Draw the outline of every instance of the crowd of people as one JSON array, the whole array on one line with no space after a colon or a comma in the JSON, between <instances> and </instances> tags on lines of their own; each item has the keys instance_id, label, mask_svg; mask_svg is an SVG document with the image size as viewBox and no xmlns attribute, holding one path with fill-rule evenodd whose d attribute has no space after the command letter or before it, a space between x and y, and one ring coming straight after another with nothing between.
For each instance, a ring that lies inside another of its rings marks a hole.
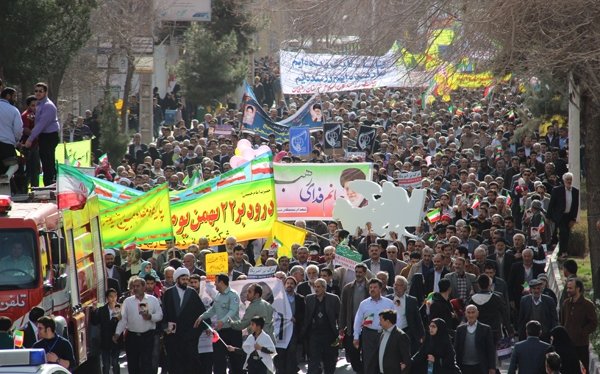
<instances>
[{"instance_id":1,"label":"crowd of people","mask_svg":"<svg viewBox=\"0 0 600 374\"><path fill-rule=\"evenodd\" d=\"M577 275L577 263L569 258L570 231L577 220L579 193L568 170L568 130L554 122L542 135L538 129L526 128L516 113L530 115L517 82L497 86L494 93L483 98L483 90L456 90L449 101L423 105L417 89L378 89L320 95L323 121L343 123L344 148L353 154L352 158L325 153L323 131L312 132L312 155L304 160L289 154L289 142L277 143L273 135L266 139L241 131L242 111L227 105L190 122L181 117L174 126L160 126L154 141L145 145L137 132L119 166L97 168L96 176L145 191L166 182L172 190L185 189L185 180L196 168L206 180L228 171L238 140L247 138L254 146L269 145L278 162L373 162L372 181L400 183L402 173L420 171L427 194L424 212L436 212L409 230L417 239L394 236L379 237L367 228L344 228L336 221L295 221L296 225L310 230L305 242L294 245L291 259L264 248L264 238L240 243L232 236L221 246L211 246L206 238L187 248L178 248L172 242L164 252L106 250L106 270L112 287L107 293L108 304L98 310L97 324L101 325L104 372L118 372L118 354L124 344L130 373L155 373L159 366L170 373L221 373L262 372L297 373L300 362L306 361L309 373L334 373L340 349L356 373L495 373L498 367L497 350L515 341L508 373L579 373L589 365L589 336L597 327L596 311ZM240 297L228 284L247 277L251 266L277 265L276 277L282 281L293 313L294 334L287 348L273 348L273 307L261 299L262 289L257 283L248 289L249 308L241 320L239 314ZM254 88L271 119L277 122L293 114L308 98L299 96L280 97L267 72L255 79ZM229 253L229 274L218 275L214 283L219 295L206 306L198 295L205 272L204 256L215 251ZM566 281L565 290L558 296L547 287L546 256L557 246ZM358 132L361 125L374 126L377 136L372 152L356 157ZM361 255L363 261L350 270L335 263L336 246L343 243ZM219 337L208 351L198 352L198 342L215 330ZM232 124L231 134L217 134L217 125ZM245 343L241 331L251 329Z\"/></svg>"}]
</instances>

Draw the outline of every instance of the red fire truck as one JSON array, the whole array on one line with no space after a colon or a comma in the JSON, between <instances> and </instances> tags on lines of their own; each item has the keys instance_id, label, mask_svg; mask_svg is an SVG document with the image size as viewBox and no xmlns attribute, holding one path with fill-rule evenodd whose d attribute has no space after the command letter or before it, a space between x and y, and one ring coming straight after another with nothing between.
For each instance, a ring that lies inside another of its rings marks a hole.
<instances>
[{"instance_id":1,"label":"red fire truck","mask_svg":"<svg viewBox=\"0 0 600 374\"><path fill-rule=\"evenodd\" d=\"M60 211L55 204L50 202L40 203L14 203L9 196L0 195L0 315L7 316L13 321L14 328L20 328L28 323L28 312L37 305L45 310L46 315L63 316L67 323L67 335L73 346L78 365L85 363L93 350L89 324L91 307L97 303L102 304L105 300L105 276L100 231L98 198L91 198L82 209L73 211L69 210Z\"/></svg>"}]
</instances>

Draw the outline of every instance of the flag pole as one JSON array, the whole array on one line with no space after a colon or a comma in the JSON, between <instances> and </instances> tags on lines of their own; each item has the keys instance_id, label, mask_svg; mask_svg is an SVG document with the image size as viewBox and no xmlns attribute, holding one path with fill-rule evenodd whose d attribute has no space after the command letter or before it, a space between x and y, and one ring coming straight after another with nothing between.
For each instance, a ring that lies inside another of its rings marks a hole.
<instances>
[{"instance_id":1,"label":"flag pole","mask_svg":"<svg viewBox=\"0 0 600 374\"><path fill-rule=\"evenodd\" d=\"M203 320L202 322L205 324L209 331L210 331L214 334L213 335L216 333L219 339L224 345L226 348L228 345L228 344L224 342L224 341L218 333L209 325Z\"/></svg>"}]
</instances>

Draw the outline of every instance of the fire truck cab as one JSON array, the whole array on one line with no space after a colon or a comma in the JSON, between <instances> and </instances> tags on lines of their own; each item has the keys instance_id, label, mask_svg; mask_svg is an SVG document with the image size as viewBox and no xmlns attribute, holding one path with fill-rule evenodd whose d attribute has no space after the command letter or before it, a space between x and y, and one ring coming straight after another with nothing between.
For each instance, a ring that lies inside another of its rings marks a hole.
<instances>
[{"instance_id":1,"label":"fire truck cab","mask_svg":"<svg viewBox=\"0 0 600 374\"><path fill-rule=\"evenodd\" d=\"M10 196L2 195L0 199L0 315L10 317L16 329L23 329L29 322L27 314L33 307L38 306L44 309L46 315L62 316L67 322L66 331L56 331L71 340L78 366L85 363L94 349L91 338L90 319L91 307L105 302L105 277L99 221L99 207L97 198L90 199L82 209L73 211L69 210L60 211L54 203L12 203Z\"/></svg>"}]
</instances>

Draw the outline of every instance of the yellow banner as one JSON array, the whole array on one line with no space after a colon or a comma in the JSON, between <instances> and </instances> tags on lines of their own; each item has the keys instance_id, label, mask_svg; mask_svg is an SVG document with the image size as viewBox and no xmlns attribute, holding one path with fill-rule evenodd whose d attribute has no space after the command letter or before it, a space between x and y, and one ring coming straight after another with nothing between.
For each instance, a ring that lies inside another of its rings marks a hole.
<instances>
[{"instance_id":1,"label":"yellow banner","mask_svg":"<svg viewBox=\"0 0 600 374\"><path fill-rule=\"evenodd\" d=\"M228 252L221 252L219 253L215 253L207 254L205 258L206 271L207 275L217 275L221 273L227 274L229 273L228 266Z\"/></svg>"},{"instance_id":2,"label":"yellow banner","mask_svg":"<svg viewBox=\"0 0 600 374\"><path fill-rule=\"evenodd\" d=\"M234 236L239 241L268 237L272 227L277 218L277 211L273 177L261 180L238 184L227 187L205 194L194 200L171 204L172 224L178 248L186 248L192 244L197 244L200 238L207 237L211 245L223 245L227 236Z\"/></svg>"},{"instance_id":3,"label":"yellow banner","mask_svg":"<svg viewBox=\"0 0 600 374\"><path fill-rule=\"evenodd\" d=\"M119 247L130 242L138 244L169 240L173 237L171 222L169 192L166 183L158 187L115 207L105 210L101 214L102 239L104 247Z\"/></svg>"},{"instance_id":4,"label":"yellow banner","mask_svg":"<svg viewBox=\"0 0 600 374\"><path fill-rule=\"evenodd\" d=\"M268 249L273 248L277 250L277 257L286 256L291 259L292 255L292 245L297 244L304 245L306 235L307 231L298 227L279 221L275 221L271 231L271 235L268 239L263 248Z\"/></svg>"},{"instance_id":5,"label":"yellow banner","mask_svg":"<svg viewBox=\"0 0 600 374\"><path fill-rule=\"evenodd\" d=\"M85 140L81 141L68 143L62 143L58 144L55 150L55 158L58 163L67 164L74 166L91 167L92 165L91 140ZM66 148L66 162L65 162L65 146Z\"/></svg>"}]
</instances>

